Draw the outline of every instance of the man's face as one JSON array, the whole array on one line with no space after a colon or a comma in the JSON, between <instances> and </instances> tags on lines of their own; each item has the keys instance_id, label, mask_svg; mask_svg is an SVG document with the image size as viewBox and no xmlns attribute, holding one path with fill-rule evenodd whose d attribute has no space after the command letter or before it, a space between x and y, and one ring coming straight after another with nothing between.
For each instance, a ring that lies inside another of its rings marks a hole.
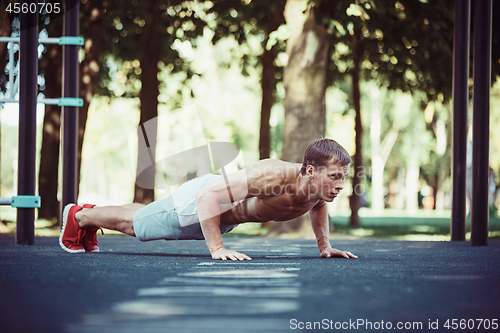
<instances>
[{"instance_id":1,"label":"man's face","mask_svg":"<svg viewBox=\"0 0 500 333\"><path fill-rule=\"evenodd\" d=\"M342 166L336 163L329 163L328 166L315 168L314 172L313 183L317 189L319 197L324 201L331 202L338 196L340 192L344 187L344 180L348 175L349 169L349 165L345 166Z\"/></svg>"}]
</instances>

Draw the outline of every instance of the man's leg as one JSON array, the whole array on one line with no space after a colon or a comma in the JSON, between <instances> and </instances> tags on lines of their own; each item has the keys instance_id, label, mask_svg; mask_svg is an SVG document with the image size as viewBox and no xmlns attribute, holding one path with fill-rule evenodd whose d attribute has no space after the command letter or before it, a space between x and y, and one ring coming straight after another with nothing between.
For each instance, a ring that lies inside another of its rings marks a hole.
<instances>
[{"instance_id":1,"label":"man's leg","mask_svg":"<svg viewBox=\"0 0 500 333\"><path fill-rule=\"evenodd\" d=\"M145 206L144 204L131 204L120 206L110 206L87 208L82 209L75 214L76 221L81 228L91 227L91 226L104 228L119 231L125 234L136 237L133 227L133 221L135 213L141 208Z\"/></svg>"},{"instance_id":2,"label":"man's leg","mask_svg":"<svg viewBox=\"0 0 500 333\"><path fill-rule=\"evenodd\" d=\"M119 207L127 209L132 209L136 211L139 209L144 207L145 206L144 204L136 203L130 203L132 204L127 204L120 206Z\"/></svg>"}]
</instances>

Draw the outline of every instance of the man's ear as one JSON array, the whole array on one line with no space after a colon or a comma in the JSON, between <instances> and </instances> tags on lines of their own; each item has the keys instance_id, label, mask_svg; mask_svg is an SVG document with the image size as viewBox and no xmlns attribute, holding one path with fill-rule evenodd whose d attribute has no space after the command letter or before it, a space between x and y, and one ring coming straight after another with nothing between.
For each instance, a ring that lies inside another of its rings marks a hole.
<instances>
[{"instance_id":1,"label":"man's ear","mask_svg":"<svg viewBox=\"0 0 500 333\"><path fill-rule=\"evenodd\" d=\"M306 168L306 176L311 177L309 178L313 178L315 174L316 171L314 167L315 166L309 165Z\"/></svg>"}]
</instances>

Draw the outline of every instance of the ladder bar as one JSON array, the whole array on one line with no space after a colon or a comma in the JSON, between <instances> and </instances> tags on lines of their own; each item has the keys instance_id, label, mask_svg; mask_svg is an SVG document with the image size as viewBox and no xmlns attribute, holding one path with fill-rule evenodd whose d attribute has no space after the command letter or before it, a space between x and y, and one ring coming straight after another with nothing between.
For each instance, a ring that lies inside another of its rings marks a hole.
<instances>
[{"instance_id":1,"label":"ladder bar","mask_svg":"<svg viewBox=\"0 0 500 333\"><path fill-rule=\"evenodd\" d=\"M8 198L0 197L0 205L9 205L9 207L12 203L12 198Z\"/></svg>"},{"instance_id":2,"label":"ladder bar","mask_svg":"<svg viewBox=\"0 0 500 333\"><path fill-rule=\"evenodd\" d=\"M38 43L45 44L59 44L60 38L56 37L49 37L45 38L40 38L38 39ZM0 37L0 42L13 43L19 43L20 41L20 37Z\"/></svg>"}]
</instances>

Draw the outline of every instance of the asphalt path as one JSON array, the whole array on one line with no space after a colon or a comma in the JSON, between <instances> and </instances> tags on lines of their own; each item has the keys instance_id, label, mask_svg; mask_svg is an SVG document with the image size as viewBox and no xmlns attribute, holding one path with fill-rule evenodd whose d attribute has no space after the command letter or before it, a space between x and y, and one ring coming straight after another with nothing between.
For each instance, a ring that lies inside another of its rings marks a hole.
<instances>
[{"instance_id":1,"label":"asphalt path","mask_svg":"<svg viewBox=\"0 0 500 333\"><path fill-rule=\"evenodd\" d=\"M225 238L226 247L249 254L254 260L237 262L212 260L203 241L157 241L142 243L134 237L99 237L100 253L68 254L59 247L57 238L36 238L35 246L16 246L13 237L0 237L0 332L67 332L71 333L130 332L274 332L382 331L429 332L500 332L500 241L491 241L487 247L471 247L468 242L418 242L366 239L352 240L332 240L332 246L355 253L360 259L322 259L313 240L254 238Z\"/></svg>"}]
</instances>

